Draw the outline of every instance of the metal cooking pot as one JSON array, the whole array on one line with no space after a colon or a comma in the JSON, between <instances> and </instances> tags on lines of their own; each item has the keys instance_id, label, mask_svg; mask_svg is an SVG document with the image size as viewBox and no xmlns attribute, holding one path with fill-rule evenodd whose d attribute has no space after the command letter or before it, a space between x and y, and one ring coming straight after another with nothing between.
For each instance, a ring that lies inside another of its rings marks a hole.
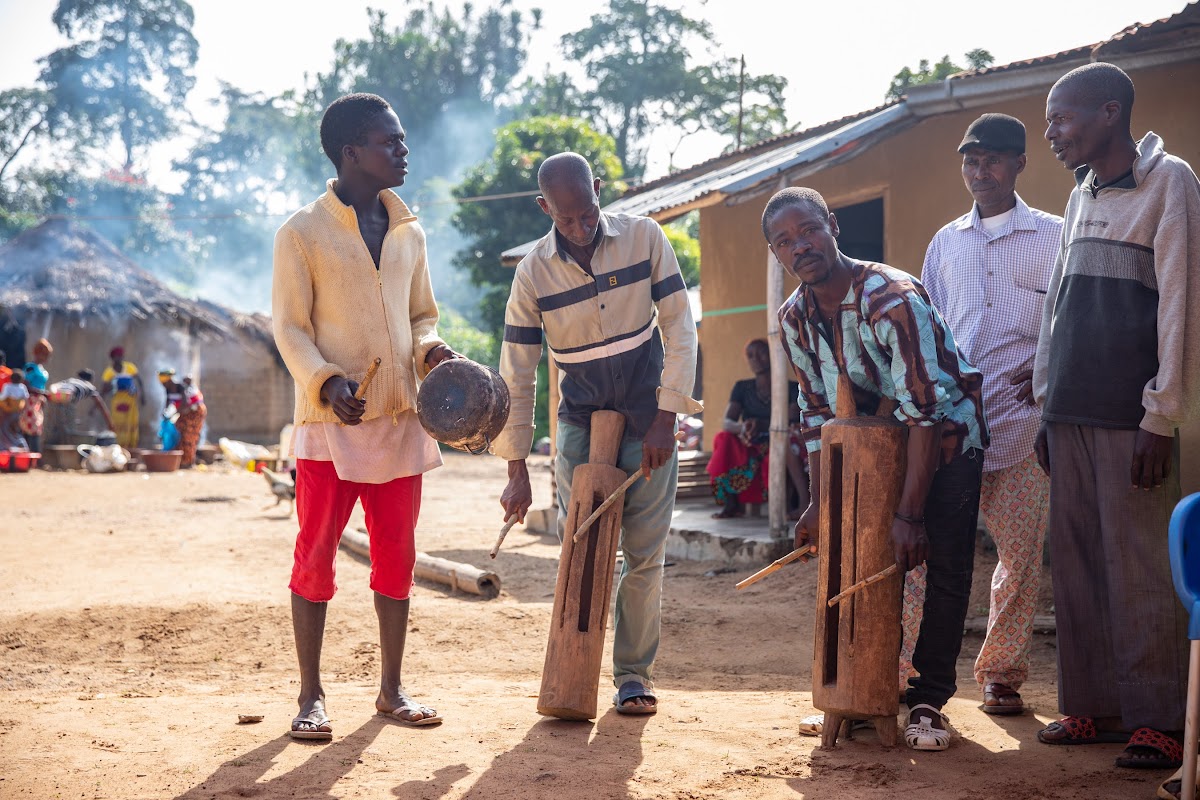
<instances>
[{"instance_id":1,"label":"metal cooking pot","mask_svg":"<svg viewBox=\"0 0 1200 800\"><path fill-rule=\"evenodd\" d=\"M510 394L503 378L495 370L465 358L445 360L432 370L422 383L417 395L417 413L419 421L427 433L439 442L476 455L484 453L504 428L510 409Z\"/></svg>"}]
</instances>

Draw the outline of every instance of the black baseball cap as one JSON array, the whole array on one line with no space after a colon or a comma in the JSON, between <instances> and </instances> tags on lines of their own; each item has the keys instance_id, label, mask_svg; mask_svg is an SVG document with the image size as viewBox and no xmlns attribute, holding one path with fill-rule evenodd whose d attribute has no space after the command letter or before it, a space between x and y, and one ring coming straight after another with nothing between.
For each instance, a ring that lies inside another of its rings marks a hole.
<instances>
[{"instance_id":1,"label":"black baseball cap","mask_svg":"<svg viewBox=\"0 0 1200 800\"><path fill-rule=\"evenodd\" d=\"M1018 119L1001 113L988 113L981 116L971 123L958 149L961 154L968 148L974 146L996 151L1025 153L1026 135L1025 125Z\"/></svg>"}]
</instances>

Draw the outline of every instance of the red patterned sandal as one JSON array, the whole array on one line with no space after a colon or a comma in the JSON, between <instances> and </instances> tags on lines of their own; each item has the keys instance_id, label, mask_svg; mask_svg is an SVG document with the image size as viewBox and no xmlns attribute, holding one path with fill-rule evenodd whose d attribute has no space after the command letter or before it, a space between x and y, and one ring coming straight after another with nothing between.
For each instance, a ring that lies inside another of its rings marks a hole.
<instances>
[{"instance_id":1,"label":"red patterned sandal","mask_svg":"<svg viewBox=\"0 0 1200 800\"><path fill-rule=\"evenodd\" d=\"M1127 734L1117 731L1098 731L1092 717L1069 716L1052 723L1037 733L1037 737L1040 742L1051 745L1083 745L1107 743L1126 743L1130 738Z\"/></svg>"},{"instance_id":2,"label":"red patterned sandal","mask_svg":"<svg viewBox=\"0 0 1200 800\"><path fill-rule=\"evenodd\" d=\"M1176 769L1182 765L1183 747L1175 738L1151 728L1143 727L1135 730L1121 756L1116 759L1116 767L1140 769Z\"/></svg>"}]
</instances>

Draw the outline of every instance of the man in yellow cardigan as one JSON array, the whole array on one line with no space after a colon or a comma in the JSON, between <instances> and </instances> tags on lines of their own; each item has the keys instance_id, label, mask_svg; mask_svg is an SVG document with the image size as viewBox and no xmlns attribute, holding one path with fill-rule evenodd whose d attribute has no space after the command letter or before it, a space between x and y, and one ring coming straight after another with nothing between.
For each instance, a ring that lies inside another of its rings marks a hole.
<instances>
[{"instance_id":1,"label":"man in yellow cardigan","mask_svg":"<svg viewBox=\"0 0 1200 800\"><path fill-rule=\"evenodd\" d=\"M382 679L376 707L379 714L404 725L430 725L442 721L436 710L416 702L403 689L401 673L415 555L414 531L419 511L422 473L441 465L438 448L419 425L415 413L417 380L445 359L460 357L436 335L438 313L430 283L423 230L402 200L390 189L403 184L408 167L404 128L387 102L374 94L353 94L338 99L325 110L320 129L322 147L338 171L322 196L292 216L276 233L272 300L275 343L296 383L294 447L299 525L291 581L293 623L301 676L300 709L289 730L292 738L331 740L332 732L320 676L320 659L327 605L336 590L333 565L340 537L357 500L362 500L371 544L371 585L380 626ZM377 356L383 361L362 400L354 397L360 381Z\"/></svg>"}]
</instances>

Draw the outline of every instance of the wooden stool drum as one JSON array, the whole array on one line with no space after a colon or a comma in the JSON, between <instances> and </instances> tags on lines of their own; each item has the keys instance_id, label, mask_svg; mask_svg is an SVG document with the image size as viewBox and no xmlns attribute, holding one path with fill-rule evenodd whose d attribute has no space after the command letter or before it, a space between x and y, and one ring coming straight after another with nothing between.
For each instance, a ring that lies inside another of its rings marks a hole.
<instances>
[{"instance_id":1,"label":"wooden stool drum","mask_svg":"<svg viewBox=\"0 0 1200 800\"><path fill-rule=\"evenodd\" d=\"M571 720L594 719L597 715L597 694L622 516L623 500L607 508L576 543L573 533L604 500L626 480L626 474L616 466L623 435L624 417L615 411L595 411L590 418L589 463L578 466L573 473L550 629L537 710L539 714Z\"/></svg>"},{"instance_id":2,"label":"wooden stool drum","mask_svg":"<svg viewBox=\"0 0 1200 800\"><path fill-rule=\"evenodd\" d=\"M883 745L892 747L897 743L898 663L902 637L901 620L903 573L899 571L830 606L829 601L845 589L895 564L890 535L906 472L907 427L891 416L895 402L885 398L876 417L857 417L850 381L844 377L839 381L836 418L822 425L821 469L820 546L812 678L814 706L825 713L821 746L833 747L841 733L848 735L850 720L871 720Z\"/></svg>"}]
</instances>

